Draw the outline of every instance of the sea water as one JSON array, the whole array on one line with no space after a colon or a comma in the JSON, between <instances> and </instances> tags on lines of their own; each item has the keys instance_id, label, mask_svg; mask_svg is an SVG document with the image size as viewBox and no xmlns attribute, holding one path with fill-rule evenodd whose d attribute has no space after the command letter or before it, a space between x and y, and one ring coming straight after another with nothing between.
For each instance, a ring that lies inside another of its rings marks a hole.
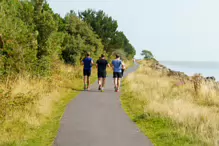
<instances>
[{"instance_id":1,"label":"sea water","mask_svg":"<svg viewBox=\"0 0 219 146\"><path fill-rule=\"evenodd\" d=\"M188 75L191 76L195 74L195 73L199 73L205 77L212 76L214 76L218 82L219 80L219 62L201 62L183 61L160 61L160 63L168 68L172 69L171 70L183 72Z\"/></svg>"}]
</instances>

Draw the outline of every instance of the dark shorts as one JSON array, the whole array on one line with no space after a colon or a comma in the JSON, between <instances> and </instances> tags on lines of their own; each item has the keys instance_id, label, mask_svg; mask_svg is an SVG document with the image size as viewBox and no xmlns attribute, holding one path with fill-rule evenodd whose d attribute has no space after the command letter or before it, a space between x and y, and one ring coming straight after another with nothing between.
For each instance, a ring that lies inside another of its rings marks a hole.
<instances>
[{"instance_id":1,"label":"dark shorts","mask_svg":"<svg viewBox=\"0 0 219 146\"><path fill-rule=\"evenodd\" d=\"M98 71L98 78L106 78L106 73L107 75L106 71Z\"/></svg>"},{"instance_id":2,"label":"dark shorts","mask_svg":"<svg viewBox=\"0 0 219 146\"><path fill-rule=\"evenodd\" d=\"M113 78L122 78L122 73L120 72L113 72Z\"/></svg>"},{"instance_id":3,"label":"dark shorts","mask_svg":"<svg viewBox=\"0 0 219 146\"><path fill-rule=\"evenodd\" d=\"M91 76L91 70L84 70L83 72L84 76L89 76L87 77Z\"/></svg>"}]
</instances>

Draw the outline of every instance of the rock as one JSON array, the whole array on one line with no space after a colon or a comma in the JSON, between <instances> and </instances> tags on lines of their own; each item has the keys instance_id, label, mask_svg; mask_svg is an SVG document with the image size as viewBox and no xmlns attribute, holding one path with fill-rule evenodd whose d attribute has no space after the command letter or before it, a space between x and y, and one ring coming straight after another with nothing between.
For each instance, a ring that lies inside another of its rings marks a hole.
<instances>
[{"instance_id":1,"label":"rock","mask_svg":"<svg viewBox=\"0 0 219 146\"><path fill-rule=\"evenodd\" d=\"M209 77L204 78L208 81L216 81L215 77L213 76Z\"/></svg>"},{"instance_id":2,"label":"rock","mask_svg":"<svg viewBox=\"0 0 219 146\"><path fill-rule=\"evenodd\" d=\"M177 78L180 78L184 80L189 80L189 76L187 75L183 72L178 71L174 71L161 64L157 63L155 63L151 65L151 68L162 72L164 74L168 76L173 76Z\"/></svg>"}]
</instances>

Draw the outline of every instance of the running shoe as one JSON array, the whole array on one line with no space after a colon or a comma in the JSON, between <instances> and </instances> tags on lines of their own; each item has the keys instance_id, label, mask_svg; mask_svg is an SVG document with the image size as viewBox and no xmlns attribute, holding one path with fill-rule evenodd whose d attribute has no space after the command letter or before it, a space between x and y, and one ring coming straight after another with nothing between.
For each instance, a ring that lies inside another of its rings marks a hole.
<instances>
[{"instance_id":1,"label":"running shoe","mask_svg":"<svg viewBox=\"0 0 219 146\"><path fill-rule=\"evenodd\" d=\"M99 85L98 90L101 90L101 85Z\"/></svg>"},{"instance_id":2,"label":"running shoe","mask_svg":"<svg viewBox=\"0 0 219 146\"><path fill-rule=\"evenodd\" d=\"M115 89L115 93L116 91L117 93L118 89L117 87L113 88Z\"/></svg>"}]
</instances>

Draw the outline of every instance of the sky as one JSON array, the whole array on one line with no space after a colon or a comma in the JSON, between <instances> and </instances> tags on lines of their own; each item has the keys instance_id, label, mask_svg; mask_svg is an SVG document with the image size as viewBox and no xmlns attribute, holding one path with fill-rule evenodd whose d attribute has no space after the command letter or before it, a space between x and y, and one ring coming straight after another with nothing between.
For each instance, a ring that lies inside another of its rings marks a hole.
<instances>
[{"instance_id":1,"label":"sky","mask_svg":"<svg viewBox=\"0 0 219 146\"><path fill-rule=\"evenodd\" d=\"M64 17L66 13L73 9L76 12L85 10L89 8L96 10L102 10L118 22L118 30L123 31L136 50L136 54L135 58L141 58L140 54L143 49L150 50L154 55L157 60L161 61L165 60L172 61L219 61L219 0L47 0L54 11Z\"/></svg>"}]
</instances>

